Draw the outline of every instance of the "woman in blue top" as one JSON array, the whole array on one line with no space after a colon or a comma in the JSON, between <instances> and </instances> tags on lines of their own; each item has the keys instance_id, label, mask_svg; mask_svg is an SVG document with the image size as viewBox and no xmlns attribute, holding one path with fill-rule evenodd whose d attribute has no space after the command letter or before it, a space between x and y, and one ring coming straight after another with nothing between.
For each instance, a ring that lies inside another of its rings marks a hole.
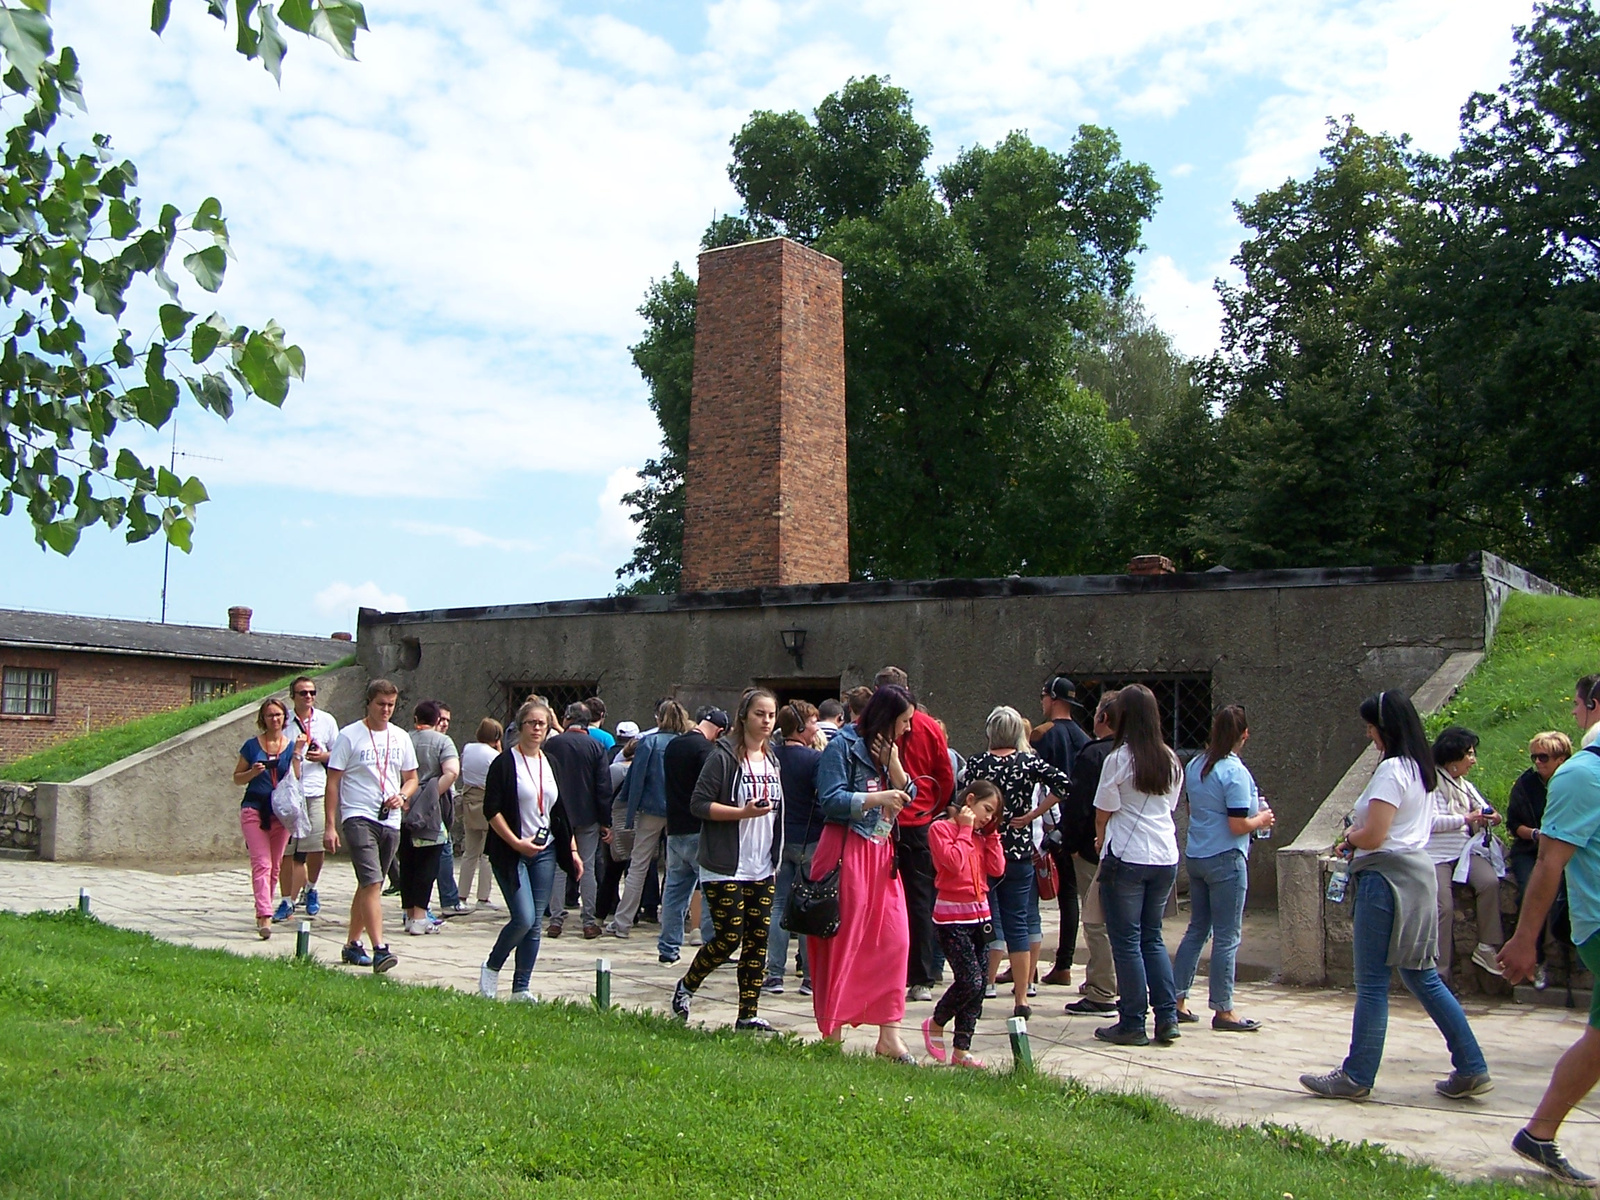
<instances>
[{"instance_id":1,"label":"woman in blue top","mask_svg":"<svg viewBox=\"0 0 1600 1200\"><path fill-rule=\"evenodd\" d=\"M289 710L283 701L271 697L260 704L256 722L260 733L243 744L233 774L233 783L245 786L240 811L241 830L249 852L258 936L264 940L270 937L273 917L272 896L277 892L280 865L290 832L272 813L271 797L275 787L292 770L298 777L308 741L304 733L291 741L286 732Z\"/></svg>"},{"instance_id":2,"label":"woman in blue top","mask_svg":"<svg viewBox=\"0 0 1600 1200\"><path fill-rule=\"evenodd\" d=\"M1214 938L1209 970L1209 1006L1214 1012L1212 1028L1219 1031L1248 1032L1261 1028L1258 1021L1239 1017L1233 1010L1234 959L1241 940L1242 917L1247 890L1247 861L1251 839L1256 830L1274 825L1273 811L1258 798L1255 781L1237 754L1250 738L1243 706L1229 704L1215 713L1208 748L1189 762L1185 772L1190 814L1187 848L1191 921L1178 949L1175 962L1178 1021L1188 1023L1199 1021L1188 1009L1187 998L1206 939Z\"/></svg>"}]
</instances>

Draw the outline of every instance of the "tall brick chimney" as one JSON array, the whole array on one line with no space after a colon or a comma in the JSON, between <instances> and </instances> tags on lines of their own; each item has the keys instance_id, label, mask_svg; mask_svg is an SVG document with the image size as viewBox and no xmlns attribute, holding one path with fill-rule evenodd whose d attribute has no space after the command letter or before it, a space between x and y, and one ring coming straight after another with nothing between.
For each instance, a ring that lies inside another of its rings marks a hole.
<instances>
[{"instance_id":1,"label":"tall brick chimney","mask_svg":"<svg viewBox=\"0 0 1600 1200\"><path fill-rule=\"evenodd\" d=\"M840 262L785 238L774 238L707 251L700 256L681 587L686 591L845 581L849 580L842 275Z\"/></svg>"},{"instance_id":2,"label":"tall brick chimney","mask_svg":"<svg viewBox=\"0 0 1600 1200\"><path fill-rule=\"evenodd\" d=\"M233 606L228 609L228 626L231 631L239 633L249 633L253 613L251 608L243 606Z\"/></svg>"}]
</instances>

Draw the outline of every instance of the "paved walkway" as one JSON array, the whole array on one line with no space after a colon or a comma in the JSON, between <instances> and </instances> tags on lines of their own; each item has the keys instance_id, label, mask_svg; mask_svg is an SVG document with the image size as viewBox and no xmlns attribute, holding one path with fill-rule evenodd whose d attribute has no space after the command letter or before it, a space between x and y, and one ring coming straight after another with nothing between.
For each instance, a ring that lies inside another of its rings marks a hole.
<instances>
[{"instance_id":1,"label":"paved walkway","mask_svg":"<svg viewBox=\"0 0 1600 1200\"><path fill-rule=\"evenodd\" d=\"M1351 994L1245 983L1238 986L1238 1009L1267 1023L1258 1035L1218 1035L1203 1020L1169 1048L1116 1049L1093 1038L1097 1018L1067 1017L1061 1009L1076 988L1042 987L1030 1025L1034 1056L1041 1067L1096 1087L1156 1094L1186 1112L1226 1122L1281 1124L1352 1142L1378 1141L1460 1178L1522 1176L1508 1141L1536 1103L1556 1059L1581 1031L1584 1014L1558 1008L1475 1002L1466 1007L1494 1074L1497 1089L1484 1098L1451 1103L1434 1096L1432 1083L1450 1068L1441 1037L1411 998L1395 998L1386 1059L1373 1100L1363 1106L1316 1100L1297 1088L1298 1073L1338 1065L1349 1043ZM0 908L18 911L72 907L82 886L90 889L93 912L102 920L177 942L249 955L292 955L298 918L263 943L254 935L247 869L172 875L70 864L0 861ZM533 987L544 999L592 997L596 957L611 959L613 1003L666 1011L673 985L684 967L658 964L655 926L638 927L631 939L584 940L571 919L565 937L544 941ZM453 919L437 937L390 937L400 960L389 979L471 989L505 914L499 908ZM337 963L353 881L347 864L339 859L323 874L323 912L312 924L313 953L323 962ZM1561 1142L1573 1161L1592 1172L1600 1165L1599 1103L1569 1120ZM695 1022L722 1025L735 1017L732 966L717 970L695 999ZM793 979L784 995L763 997L762 1013L779 1029L814 1038L809 999L798 995ZM1008 1064L1007 999L990 1003L973 1048L992 1065ZM908 1009L906 1043L922 1056L919 1023L933 1007L921 1002ZM874 1032L851 1031L846 1049L870 1053ZM509 985L510 965L502 974L502 996ZM1046 945L1054 945L1054 929L1046 928Z\"/></svg>"}]
</instances>

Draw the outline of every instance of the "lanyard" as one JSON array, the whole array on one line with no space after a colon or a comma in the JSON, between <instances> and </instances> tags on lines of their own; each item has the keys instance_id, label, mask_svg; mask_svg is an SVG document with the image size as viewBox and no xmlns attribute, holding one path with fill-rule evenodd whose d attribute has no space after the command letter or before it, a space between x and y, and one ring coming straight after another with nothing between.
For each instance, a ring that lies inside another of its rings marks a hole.
<instances>
[{"instance_id":1,"label":"lanyard","mask_svg":"<svg viewBox=\"0 0 1600 1200\"><path fill-rule=\"evenodd\" d=\"M386 738L384 754L380 763L372 728L368 725L369 742L373 752L373 761L378 773L380 799L388 799L386 777L387 767L392 747L392 731L386 728Z\"/></svg>"},{"instance_id":2,"label":"lanyard","mask_svg":"<svg viewBox=\"0 0 1600 1200\"><path fill-rule=\"evenodd\" d=\"M537 756L539 764L536 794L536 808L540 820L544 821L546 811L545 806L544 755L540 752ZM521 761L530 783L534 783L533 769L528 766L527 757L517 748L516 753Z\"/></svg>"},{"instance_id":3,"label":"lanyard","mask_svg":"<svg viewBox=\"0 0 1600 1200\"><path fill-rule=\"evenodd\" d=\"M750 793L750 803L756 803L764 799L770 804L772 797L772 783L775 776L765 771L758 775L751 765L748 753L741 754L742 773L747 781L747 787Z\"/></svg>"}]
</instances>

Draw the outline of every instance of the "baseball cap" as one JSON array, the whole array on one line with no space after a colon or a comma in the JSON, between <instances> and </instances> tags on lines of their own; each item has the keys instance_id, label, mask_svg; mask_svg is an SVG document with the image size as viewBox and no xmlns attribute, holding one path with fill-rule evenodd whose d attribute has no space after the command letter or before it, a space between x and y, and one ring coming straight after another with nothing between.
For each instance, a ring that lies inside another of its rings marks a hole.
<instances>
[{"instance_id":1,"label":"baseball cap","mask_svg":"<svg viewBox=\"0 0 1600 1200\"><path fill-rule=\"evenodd\" d=\"M708 721L722 729L728 729L731 725L731 719L726 711L712 706L706 706L697 713L696 721Z\"/></svg>"},{"instance_id":2,"label":"baseball cap","mask_svg":"<svg viewBox=\"0 0 1600 1200\"><path fill-rule=\"evenodd\" d=\"M639 736L640 732L640 728L637 723L630 721L622 721L617 724L616 730L617 736L621 738L635 738Z\"/></svg>"},{"instance_id":3,"label":"baseball cap","mask_svg":"<svg viewBox=\"0 0 1600 1200\"><path fill-rule=\"evenodd\" d=\"M1043 684L1042 693L1060 701L1077 702L1077 689L1075 684L1070 678L1063 675L1053 675Z\"/></svg>"}]
</instances>

